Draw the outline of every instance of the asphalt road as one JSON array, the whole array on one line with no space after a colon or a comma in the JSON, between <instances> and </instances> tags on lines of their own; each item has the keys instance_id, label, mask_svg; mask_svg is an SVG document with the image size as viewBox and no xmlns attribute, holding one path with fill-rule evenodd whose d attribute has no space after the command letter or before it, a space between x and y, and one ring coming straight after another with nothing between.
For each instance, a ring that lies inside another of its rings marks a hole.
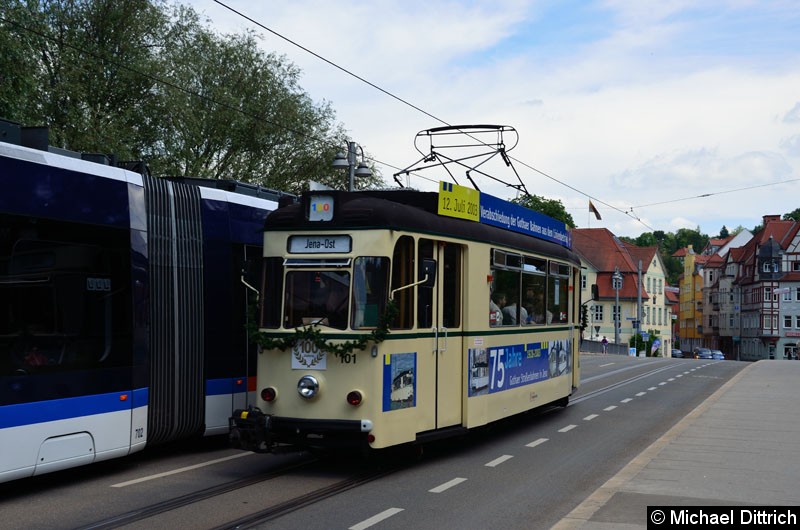
<instances>
[{"instance_id":1,"label":"asphalt road","mask_svg":"<svg viewBox=\"0 0 800 530\"><path fill-rule=\"evenodd\" d=\"M581 358L582 386L569 407L528 414L461 438L427 447L421 459L403 452L398 458L407 458L407 465L398 471L297 508L257 527L288 529L314 528L395 529L487 528L524 529L549 528L567 515L633 459L747 365L738 362L671 359L642 359L619 356L585 355ZM170 447L110 462L0 485L0 507L4 528L98 528L101 521L110 529L109 519L185 498L187 504L120 526L126 528L216 528L245 515L336 484L348 478L359 463L341 460L316 462L272 476L273 471L310 460L308 455L258 455L234 451L214 441L192 446ZM236 488L216 493L212 488L236 482ZM209 492L205 499L195 496L200 491Z\"/></svg>"}]
</instances>

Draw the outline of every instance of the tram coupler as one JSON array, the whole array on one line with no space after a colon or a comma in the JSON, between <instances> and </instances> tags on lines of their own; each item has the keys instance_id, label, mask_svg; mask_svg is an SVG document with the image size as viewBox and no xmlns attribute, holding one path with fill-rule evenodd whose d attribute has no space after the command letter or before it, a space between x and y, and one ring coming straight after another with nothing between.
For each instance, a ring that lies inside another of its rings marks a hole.
<instances>
[{"instance_id":1,"label":"tram coupler","mask_svg":"<svg viewBox=\"0 0 800 530\"><path fill-rule=\"evenodd\" d=\"M274 444L270 431L271 415L267 415L255 406L247 409L237 409L229 420L229 441L232 447L259 453L271 453Z\"/></svg>"}]
</instances>

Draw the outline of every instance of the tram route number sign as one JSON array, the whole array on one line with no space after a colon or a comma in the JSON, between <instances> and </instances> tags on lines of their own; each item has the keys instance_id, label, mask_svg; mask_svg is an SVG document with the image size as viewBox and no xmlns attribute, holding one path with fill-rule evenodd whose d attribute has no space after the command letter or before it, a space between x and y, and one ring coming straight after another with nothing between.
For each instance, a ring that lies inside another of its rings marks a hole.
<instances>
[{"instance_id":1,"label":"tram route number sign","mask_svg":"<svg viewBox=\"0 0 800 530\"><path fill-rule=\"evenodd\" d=\"M474 189L445 182L440 182L438 198L438 214L453 217L479 222L480 204L480 192Z\"/></svg>"}]
</instances>

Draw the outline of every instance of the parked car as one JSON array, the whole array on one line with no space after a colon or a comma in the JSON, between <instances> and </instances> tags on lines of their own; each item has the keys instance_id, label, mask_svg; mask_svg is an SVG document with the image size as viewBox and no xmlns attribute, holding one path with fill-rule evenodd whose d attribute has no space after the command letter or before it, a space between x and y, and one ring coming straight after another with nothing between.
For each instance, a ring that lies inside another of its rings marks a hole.
<instances>
[{"instance_id":1,"label":"parked car","mask_svg":"<svg viewBox=\"0 0 800 530\"><path fill-rule=\"evenodd\" d=\"M672 349L671 352L671 357L676 358L683 358L684 356L683 352L679 349Z\"/></svg>"},{"instance_id":2,"label":"parked car","mask_svg":"<svg viewBox=\"0 0 800 530\"><path fill-rule=\"evenodd\" d=\"M725 355L719 350L711 350L712 358L714 360L725 360Z\"/></svg>"},{"instance_id":3,"label":"parked car","mask_svg":"<svg viewBox=\"0 0 800 530\"><path fill-rule=\"evenodd\" d=\"M709 360L713 359L711 350L707 348L695 348L694 353L694 359L707 359Z\"/></svg>"}]
</instances>

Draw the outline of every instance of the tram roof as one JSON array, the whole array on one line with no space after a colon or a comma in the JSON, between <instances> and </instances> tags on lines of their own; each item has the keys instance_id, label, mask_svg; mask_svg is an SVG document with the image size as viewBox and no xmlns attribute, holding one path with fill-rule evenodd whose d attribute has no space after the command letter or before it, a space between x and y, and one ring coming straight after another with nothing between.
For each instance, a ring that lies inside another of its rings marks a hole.
<instances>
[{"instance_id":1,"label":"tram roof","mask_svg":"<svg viewBox=\"0 0 800 530\"><path fill-rule=\"evenodd\" d=\"M407 190L391 190L346 192L337 190L305 192L300 201L278 209L267 215L264 231L295 230L354 230L385 229L404 230L436 235L460 238L505 246L567 260L579 265L580 258L569 249L553 242L494 226L438 214L438 193ZM310 197L321 194L332 196L334 201L334 213L331 221L309 221L307 214Z\"/></svg>"}]
</instances>

